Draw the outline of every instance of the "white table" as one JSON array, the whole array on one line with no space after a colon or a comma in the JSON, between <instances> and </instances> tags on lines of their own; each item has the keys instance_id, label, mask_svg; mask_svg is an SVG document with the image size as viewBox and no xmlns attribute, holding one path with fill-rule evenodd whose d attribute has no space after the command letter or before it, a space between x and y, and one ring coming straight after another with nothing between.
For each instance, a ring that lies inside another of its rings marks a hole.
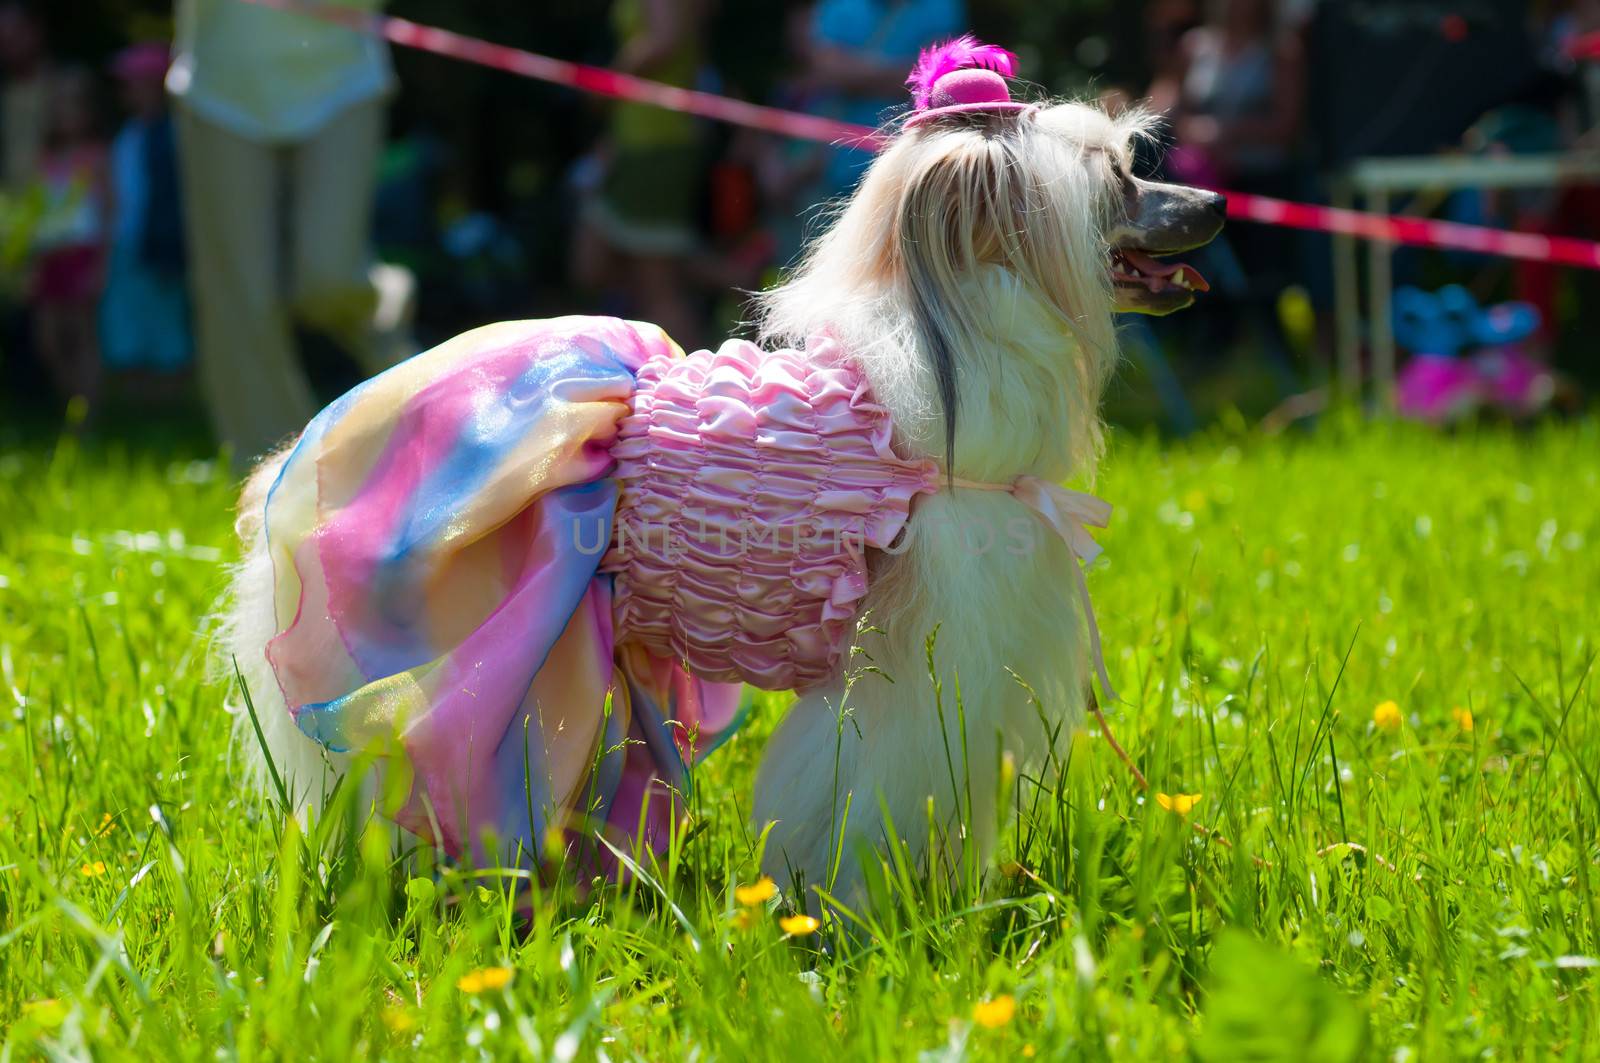
<instances>
[{"instance_id":1,"label":"white table","mask_svg":"<svg viewBox=\"0 0 1600 1063\"><path fill-rule=\"evenodd\" d=\"M1446 155L1357 159L1333 184L1334 205L1353 209L1357 197L1363 197L1365 209L1378 214L1391 213L1391 198L1408 192L1547 187L1579 183L1600 184L1600 151L1586 154L1501 156ZM1372 373L1378 410L1386 413L1394 409L1395 353L1391 308L1393 243L1375 240L1369 242L1368 307L1371 324ZM1358 292L1358 267L1354 236L1334 235L1333 244L1338 384L1346 397L1359 395L1361 315Z\"/></svg>"}]
</instances>

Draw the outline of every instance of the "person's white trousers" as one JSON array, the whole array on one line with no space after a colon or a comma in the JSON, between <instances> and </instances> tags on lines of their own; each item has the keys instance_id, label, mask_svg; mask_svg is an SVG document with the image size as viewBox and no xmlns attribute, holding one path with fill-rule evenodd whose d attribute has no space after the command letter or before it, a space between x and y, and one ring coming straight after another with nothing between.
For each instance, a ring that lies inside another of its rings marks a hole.
<instances>
[{"instance_id":1,"label":"person's white trousers","mask_svg":"<svg viewBox=\"0 0 1600 1063\"><path fill-rule=\"evenodd\" d=\"M308 139L283 145L245 139L182 108L178 108L191 279L201 388L219 438L232 446L236 460L249 461L303 427L318 407L296 352L293 326L298 323L326 333L372 371L372 323L378 296L369 276L374 185L384 129L384 101L357 104L332 119Z\"/></svg>"}]
</instances>

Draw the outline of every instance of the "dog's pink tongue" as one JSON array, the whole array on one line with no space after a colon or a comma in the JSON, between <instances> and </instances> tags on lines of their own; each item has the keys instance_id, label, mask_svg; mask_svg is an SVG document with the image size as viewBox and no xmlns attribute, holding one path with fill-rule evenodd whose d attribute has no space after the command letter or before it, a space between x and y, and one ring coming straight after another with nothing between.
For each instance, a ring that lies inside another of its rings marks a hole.
<instances>
[{"instance_id":1,"label":"dog's pink tongue","mask_svg":"<svg viewBox=\"0 0 1600 1063\"><path fill-rule=\"evenodd\" d=\"M1170 263L1162 262L1140 251L1133 249L1120 249L1122 256L1150 280L1166 281L1182 269L1192 289L1201 292L1209 291L1209 284L1195 268L1185 263ZM1155 290L1156 286L1152 284L1150 289Z\"/></svg>"}]
</instances>

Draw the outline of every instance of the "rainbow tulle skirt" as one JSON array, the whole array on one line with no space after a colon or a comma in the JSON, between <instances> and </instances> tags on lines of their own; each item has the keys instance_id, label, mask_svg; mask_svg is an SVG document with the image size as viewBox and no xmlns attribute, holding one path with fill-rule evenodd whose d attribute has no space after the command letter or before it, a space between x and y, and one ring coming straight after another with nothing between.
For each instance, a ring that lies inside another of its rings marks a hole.
<instances>
[{"instance_id":1,"label":"rainbow tulle skirt","mask_svg":"<svg viewBox=\"0 0 1600 1063\"><path fill-rule=\"evenodd\" d=\"M937 468L894 455L888 417L835 346L820 339L804 351L764 351L740 340L686 357L657 327L612 319L575 317L491 325L459 336L368 381L327 407L306 429L269 492L264 520L275 579L277 631L266 653L297 727L332 750L377 757L392 818L455 855L517 859L545 852L550 829L605 833L618 845L662 845L695 761L730 735L739 718L740 680L771 689L812 686L836 675L867 583L866 552L888 546L904 527L915 495L938 488Z\"/></svg>"}]
</instances>

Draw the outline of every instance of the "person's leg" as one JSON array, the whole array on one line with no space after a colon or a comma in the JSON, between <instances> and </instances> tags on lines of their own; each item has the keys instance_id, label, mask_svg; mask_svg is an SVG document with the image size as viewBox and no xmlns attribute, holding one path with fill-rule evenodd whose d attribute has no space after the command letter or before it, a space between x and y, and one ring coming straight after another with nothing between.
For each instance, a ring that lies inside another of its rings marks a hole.
<instances>
[{"instance_id":1,"label":"person's leg","mask_svg":"<svg viewBox=\"0 0 1600 1063\"><path fill-rule=\"evenodd\" d=\"M236 460L251 460L305 425L317 408L299 361L279 288L278 149L242 139L190 113L179 111L179 134L200 384L219 439L232 446Z\"/></svg>"},{"instance_id":2,"label":"person's leg","mask_svg":"<svg viewBox=\"0 0 1600 1063\"><path fill-rule=\"evenodd\" d=\"M375 349L374 318L379 296L370 274L372 217L377 166L383 143L385 103L375 101L351 107L293 150L291 166L291 233L290 282L295 314L303 323L330 336L371 373L387 367Z\"/></svg>"},{"instance_id":3,"label":"person's leg","mask_svg":"<svg viewBox=\"0 0 1600 1063\"><path fill-rule=\"evenodd\" d=\"M702 179L699 152L692 144L618 151L611 161L606 177L586 219L597 227L612 250L618 278L635 307L630 312L662 326L685 350L694 350L703 326L688 271L688 260L698 247L693 204Z\"/></svg>"}]
</instances>

